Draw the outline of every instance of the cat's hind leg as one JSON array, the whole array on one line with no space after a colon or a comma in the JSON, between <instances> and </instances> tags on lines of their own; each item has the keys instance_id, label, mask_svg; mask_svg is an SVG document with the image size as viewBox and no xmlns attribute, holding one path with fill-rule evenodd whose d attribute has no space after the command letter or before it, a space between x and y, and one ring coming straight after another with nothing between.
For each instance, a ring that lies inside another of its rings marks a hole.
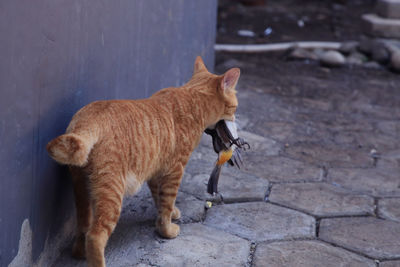
<instances>
[{"instance_id":1,"label":"cat's hind leg","mask_svg":"<svg viewBox=\"0 0 400 267\"><path fill-rule=\"evenodd\" d=\"M156 226L158 231L161 236L168 238L175 238L179 233L180 229L178 225L171 222L172 216L175 209L175 202L180 183L182 178L183 172L183 167L181 164L177 164L168 174L160 178L159 182L158 205L158 217L156 222Z\"/></svg>"},{"instance_id":2,"label":"cat's hind leg","mask_svg":"<svg viewBox=\"0 0 400 267\"><path fill-rule=\"evenodd\" d=\"M70 166L70 170L72 178L74 194L76 210L77 220L77 230L75 240L73 245L72 252L73 257L78 258L85 258L85 237L90 225L92 212L91 213L90 198L90 193L88 189L88 178L85 174L82 168Z\"/></svg>"},{"instance_id":3,"label":"cat's hind leg","mask_svg":"<svg viewBox=\"0 0 400 267\"><path fill-rule=\"evenodd\" d=\"M159 190L159 185L160 187L159 179L157 178L153 178L147 182L153 198L155 204L158 210L159 204L159 196L158 198ZM174 208L172 213L171 216L172 219L175 220L179 219L181 217L181 213L179 209L174 205Z\"/></svg>"},{"instance_id":4,"label":"cat's hind leg","mask_svg":"<svg viewBox=\"0 0 400 267\"><path fill-rule=\"evenodd\" d=\"M91 195L93 208L93 218L92 223L86 236L86 254L89 267L104 267L105 265L104 251L108 240L116 225L120 215L125 187L122 175L119 175L112 166L108 166L97 172L92 173L90 180Z\"/></svg>"}]
</instances>

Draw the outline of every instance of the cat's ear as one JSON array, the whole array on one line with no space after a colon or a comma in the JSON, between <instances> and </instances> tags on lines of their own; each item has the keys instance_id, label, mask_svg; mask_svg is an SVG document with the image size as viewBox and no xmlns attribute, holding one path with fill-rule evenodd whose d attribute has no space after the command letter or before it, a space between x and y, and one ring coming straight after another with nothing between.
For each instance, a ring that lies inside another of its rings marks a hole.
<instances>
[{"instance_id":1,"label":"cat's ear","mask_svg":"<svg viewBox=\"0 0 400 267\"><path fill-rule=\"evenodd\" d=\"M229 70L223 75L223 77L221 81L221 89L223 92L224 93L235 92L235 88L240 76L240 69L238 68L233 68Z\"/></svg>"},{"instance_id":2,"label":"cat's ear","mask_svg":"<svg viewBox=\"0 0 400 267\"><path fill-rule=\"evenodd\" d=\"M201 71L208 71L201 57L199 56L197 56L194 64L194 74Z\"/></svg>"}]
</instances>

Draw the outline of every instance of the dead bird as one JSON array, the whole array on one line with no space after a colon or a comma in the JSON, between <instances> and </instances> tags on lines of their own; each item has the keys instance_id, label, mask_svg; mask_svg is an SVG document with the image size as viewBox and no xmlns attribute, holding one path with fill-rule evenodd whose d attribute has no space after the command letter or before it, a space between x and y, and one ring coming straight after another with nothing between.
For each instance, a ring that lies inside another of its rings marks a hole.
<instances>
[{"instance_id":1,"label":"dead bird","mask_svg":"<svg viewBox=\"0 0 400 267\"><path fill-rule=\"evenodd\" d=\"M246 148L250 148L250 145L242 138L238 137L236 123L232 121L220 120L215 126L214 128L209 128L205 130L205 133L211 135L213 144L214 151L218 154L218 158L216 162L215 166L211 174L208 182L207 191L210 194L218 193L218 187L217 189L220 173L221 173L222 165L227 162L232 166L236 166L240 169L243 164L243 161L241 155L241 149L246 150Z\"/></svg>"}]
</instances>

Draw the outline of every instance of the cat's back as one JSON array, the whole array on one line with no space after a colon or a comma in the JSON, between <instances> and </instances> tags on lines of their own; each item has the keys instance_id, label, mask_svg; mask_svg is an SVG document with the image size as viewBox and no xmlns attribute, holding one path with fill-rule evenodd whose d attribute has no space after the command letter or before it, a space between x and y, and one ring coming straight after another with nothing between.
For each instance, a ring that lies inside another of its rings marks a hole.
<instances>
[{"instance_id":1,"label":"cat's back","mask_svg":"<svg viewBox=\"0 0 400 267\"><path fill-rule=\"evenodd\" d=\"M86 124L92 127L95 125L113 125L117 124L122 125L126 123L139 123L145 120L151 120L158 121L162 117L166 117L169 113L165 106L160 105L152 99L142 99L138 100L102 100L93 102L81 108L72 118L69 129L73 128L74 125L82 124Z\"/></svg>"}]
</instances>

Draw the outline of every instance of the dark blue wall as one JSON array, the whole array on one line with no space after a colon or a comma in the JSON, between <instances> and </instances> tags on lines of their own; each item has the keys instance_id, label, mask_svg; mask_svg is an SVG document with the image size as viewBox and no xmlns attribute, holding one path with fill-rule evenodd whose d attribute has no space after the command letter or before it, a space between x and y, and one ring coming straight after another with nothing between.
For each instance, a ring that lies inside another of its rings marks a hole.
<instances>
[{"instance_id":1,"label":"dark blue wall","mask_svg":"<svg viewBox=\"0 0 400 267\"><path fill-rule=\"evenodd\" d=\"M212 70L216 15L216 0L52 0L1 0L0 5L0 171L0 266L6 266L17 254L22 222L28 218L33 232L33 260L37 259L44 247L45 239L55 235L72 212L72 200L71 185L65 169L55 164L46 154L45 145L51 139L64 132L72 116L80 107L94 100L120 98L143 98L164 87L180 85L190 78L196 54L201 55Z\"/></svg>"}]
</instances>

